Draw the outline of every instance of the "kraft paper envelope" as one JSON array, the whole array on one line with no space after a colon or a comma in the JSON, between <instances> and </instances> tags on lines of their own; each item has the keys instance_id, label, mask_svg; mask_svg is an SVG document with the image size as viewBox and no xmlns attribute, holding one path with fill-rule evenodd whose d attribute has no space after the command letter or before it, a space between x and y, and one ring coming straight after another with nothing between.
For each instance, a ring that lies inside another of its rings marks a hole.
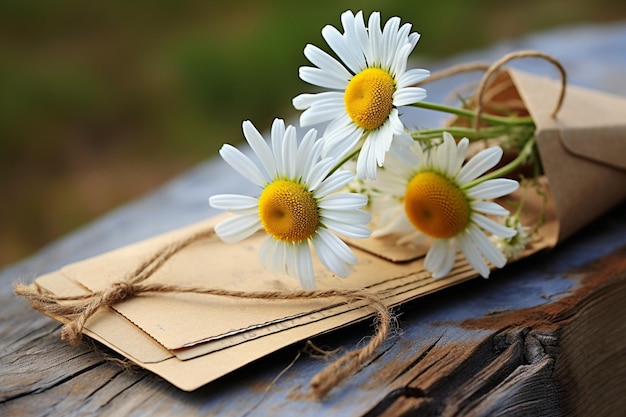
<instances>
[{"instance_id":1,"label":"kraft paper envelope","mask_svg":"<svg viewBox=\"0 0 626 417\"><path fill-rule=\"evenodd\" d=\"M562 241L590 222L615 206L626 198L626 98L569 85L567 86L564 101L556 117L550 116L561 88L560 82L549 78L536 76L510 68L503 74L510 78L536 126L536 137L543 168L548 179L556 207L559 226L557 241Z\"/></svg>"},{"instance_id":2,"label":"kraft paper envelope","mask_svg":"<svg viewBox=\"0 0 626 417\"><path fill-rule=\"evenodd\" d=\"M159 375L181 389L191 391L251 362L288 345L360 320L372 313L364 307L357 309L352 309L325 317L321 320L290 328L282 332L271 333L266 336L249 340L224 349L187 360L181 360L172 352L168 351L147 334L139 329L121 315L113 311L101 311L89 321L85 333L127 357L139 365ZM432 282L408 294L401 294L391 297L388 301L391 306L411 298L426 294L476 276L466 265L446 279ZM58 272L39 277L36 282L51 291L68 295L79 294L86 291L79 285ZM60 320L65 321L62 317L53 317ZM158 302L153 307L158 308Z\"/></svg>"}]
</instances>

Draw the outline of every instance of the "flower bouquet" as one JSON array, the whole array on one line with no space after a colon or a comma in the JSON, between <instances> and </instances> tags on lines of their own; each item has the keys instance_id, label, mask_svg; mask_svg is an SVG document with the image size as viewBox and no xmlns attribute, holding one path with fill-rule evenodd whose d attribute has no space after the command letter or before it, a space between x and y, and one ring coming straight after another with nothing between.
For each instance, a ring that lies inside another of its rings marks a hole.
<instances>
[{"instance_id":1,"label":"flower bouquet","mask_svg":"<svg viewBox=\"0 0 626 417\"><path fill-rule=\"evenodd\" d=\"M625 99L567 86L565 72L557 61L541 52L525 51L508 55L492 65L465 65L440 73L408 68L408 59L420 37L396 16L381 24L379 12L366 17L348 11L341 15L342 31L327 25L321 32L335 56L309 44L303 51L313 66L300 67L300 77L319 91L298 95L292 102L299 111L301 130L276 118L266 140L250 121L243 122L243 133L254 158L231 145L223 145L219 154L232 168L259 188L257 195L222 194L209 197L210 205L235 214L213 219L71 265L38 278L33 285L16 285L16 293L29 299L34 308L64 323L62 337L76 344L84 332L183 389L192 390L284 346L377 314L379 318L376 334L365 347L348 353L310 381L315 395L322 396L367 361L388 335L391 307L477 276L489 277L491 269L555 245L626 197ZM472 94L459 97L459 106L429 103L425 86L427 81L478 68L485 76ZM511 60L526 57L542 58L558 69L560 80L541 78L503 67ZM402 113L409 106L421 111L439 111L452 116L446 126L411 128Z\"/></svg>"}]
</instances>

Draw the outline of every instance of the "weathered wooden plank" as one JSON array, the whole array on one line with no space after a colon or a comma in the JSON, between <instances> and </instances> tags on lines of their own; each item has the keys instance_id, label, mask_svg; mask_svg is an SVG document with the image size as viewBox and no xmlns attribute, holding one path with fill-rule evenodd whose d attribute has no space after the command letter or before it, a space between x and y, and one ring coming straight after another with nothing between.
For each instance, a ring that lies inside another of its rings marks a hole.
<instances>
[{"instance_id":1,"label":"weathered wooden plank","mask_svg":"<svg viewBox=\"0 0 626 417\"><path fill-rule=\"evenodd\" d=\"M58 324L31 312L22 302L10 301L19 318L33 316L34 332L24 326L7 334L14 342L3 345L2 360L3 379L20 383L3 384L0 411L9 415L45 415L51 410L58 414L77 415L111 411L128 414L139 407L144 413L192 415L200 409L225 415L268 414L283 408L321 411L353 409L351 414L390 415L418 412L425 415L526 415L561 415L565 399L577 393L586 382L589 375L607 375L606 363L582 371L586 377L571 374L571 363L564 361L558 366L563 350L562 338L586 334L575 327L581 323L594 329L604 329L596 336L624 349L619 335L607 333L611 326L598 327L598 322L615 323L615 316L625 318L623 309L609 308L601 301L605 297L614 306L624 305L626 250L618 246L626 243L626 219L617 212L607 218L614 235L607 235L602 227L597 236L587 234L571 248L566 247L500 272L490 281L477 280L404 307L398 311L402 332L387 343L376 360L321 404L307 396L307 380L324 362L303 356L266 394L265 389L299 352L297 347L282 352L193 393L183 393L145 371L125 369L103 358L104 347L96 348L87 342L75 349L58 341ZM316 342L333 348L342 345L350 346L370 331L366 323L343 331L340 340L334 333L320 338ZM589 349L576 340L568 358L576 363L587 361ZM593 257L589 247L602 248L600 260L582 268L577 266ZM520 304L516 297L529 307L519 309L505 308L512 303ZM593 406L595 397L586 395L585 405ZM375 399L367 403L365 396ZM587 384L597 383L593 378Z\"/></svg>"},{"instance_id":2,"label":"weathered wooden plank","mask_svg":"<svg viewBox=\"0 0 626 417\"><path fill-rule=\"evenodd\" d=\"M292 346L189 394L143 370L125 368L105 358L113 353L87 340L75 348L59 341L59 324L37 313L12 294L11 283L18 279L30 281L37 275L69 263L215 214L206 204L207 195L241 189L243 182L225 173L225 164L213 159L147 197L114 212L45 249L32 258L0 272L0 415L221 415L230 416L294 414L306 415L455 415L459 416L508 415L619 415L625 405L621 400L626 380L625 343L626 325L623 248L626 243L626 205L618 208L556 250L507 267L487 281L476 280L397 308L400 329L368 366L320 402L308 395L308 380L326 364L304 352L304 344ZM518 41L513 47L540 49L555 55L569 68L572 82L626 94L625 68L618 52L626 48L626 25L549 34ZM319 346L351 348L371 332L370 321L314 339ZM503 54L501 45L460 60L492 59ZM605 63L602 77L581 62L583 55ZM430 87L428 95L435 100L442 99L449 91L448 85ZM577 37L585 38L585 45L570 41ZM220 177L219 184L210 179Z\"/></svg>"}]
</instances>

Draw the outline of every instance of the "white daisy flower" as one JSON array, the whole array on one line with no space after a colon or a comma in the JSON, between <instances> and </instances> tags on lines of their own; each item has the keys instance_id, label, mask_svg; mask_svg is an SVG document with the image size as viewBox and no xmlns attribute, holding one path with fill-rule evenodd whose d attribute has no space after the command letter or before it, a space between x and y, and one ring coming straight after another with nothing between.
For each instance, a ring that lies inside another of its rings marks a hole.
<instances>
[{"instance_id":1,"label":"white daisy flower","mask_svg":"<svg viewBox=\"0 0 626 417\"><path fill-rule=\"evenodd\" d=\"M375 236L399 233L415 238L420 233L430 238L433 242L425 258L425 268L431 272L434 278L441 278L449 273L453 265L457 249L461 250L472 267L483 277L488 278L490 271L483 257L495 266L501 268L506 264L506 258L483 232L504 238L514 237L517 231L490 219L485 215L505 216L510 213L497 203L487 200L504 196L516 190L519 186L518 182L510 179L484 179L478 178L498 163L502 156L502 148L490 147L478 153L463 166L469 142L466 137L457 144L449 133L444 133L444 142L428 151L423 151L419 142L410 147L418 161L417 165L410 165L400 160L389 161L384 168L390 174L380 175L379 188L386 196L386 212L380 216L381 228L373 232Z\"/></svg>"},{"instance_id":2,"label":"white daisy flower","mask_svg":"<svg viewBox=\"0 0 626 417\"><path fill-rule=\"evenodd\" d=\"M411 86L429 76L429 71L422 69L406 69L408 57L415 47L420 36L417 32L410 33L411 25L406 23L400 27L400 17L389 18L381 31L379 12L371 13L367 28L361 11L355 15L350 11L346 11L341 16L344 33L329 25L323 28L322 35L339 60L313 45L307 45L304 50L305 55L315 67L300 67L299 74L301 79L313 85L332 90L313 94L301 94L293 99L293 106L299 110L304 110L300 118L300 125L305 126L329 122L322 139L324 143L324 154L345 156L362 144L355 168L359 178L375 178L377 165L382 166L387 152L394 147L407 147L412 144L412 140L399 117L398 107L413 104L426 98L426 90Z\"/></svg>"},{"instance_id":3,"label":"white daisy flower","mask_svg":"<svg viewBox=\"0 0 626 417\"><path fill-rule=\"evenodd\" d=\"M243 123L244 136L261 163L261 170L254 162L233 146L226 144L220 149L220 156L239 173L260 187L261 191L259 197L226 194L213 196L208 200L212 207L231 211L238 215L221 222L215 227L216 234L225 242L236 242L246 238L263 228L269 235L260 249L260 262L276 273L282 273L298 278L305 289L315 288L315 284L310 242L323 265L339 277L347 277L350 272L349 265L357 263L356 257L348 246L330 231L336 232L351 238L364 238L370 236L370 231L366 226L370 219L369 214L361 209L367 202L367 197L353 193L335 193L353 179L353 173L343 170L331 172L338 162L333 158L321 158L321 146L314 129L308 130L299 146L295 128L291 126L286 127L282 120L276 118L271 129L271 147L249 120Z\"/></svg>"}]
</instances>

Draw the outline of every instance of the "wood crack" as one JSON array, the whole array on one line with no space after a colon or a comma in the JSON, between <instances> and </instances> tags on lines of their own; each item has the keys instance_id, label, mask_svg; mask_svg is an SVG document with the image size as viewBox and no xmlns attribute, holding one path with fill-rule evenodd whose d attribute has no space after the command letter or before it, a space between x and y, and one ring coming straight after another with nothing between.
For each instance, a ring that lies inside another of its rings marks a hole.
<instances>
[{"instance_id":1,"label":"wood crack","mask_svg":"<svg viewBox=\"0 0 626 417\"><path fill-rule=\"evenodd\" d=\"M95 363L87 367L81 369L62 378L57 379L47 384L32 390L28 390L17 394L0 399L0 404L4 404L32 394L39 394L47 391L63 384L73 379L98 367L104 363L102 360L101 362Z\"/></svg>"},{"instance_id":2,"label":"wood crack","mask_svg":"<svg viewBox=\"0 0 626 417\"><path fill-rule=\"evenodd\" d=\"M493 399L501 395L503 400L510 393L505 388L510 386L512 381L516 381L530 373L541 371L541 376L551 376L554 368L554 358L547 354L548 349L542 344L542 339L552 344L553 336L545 333L536 334L529 328L509 328L481 340L468 354L466 346L436 346L439 339L427 347L418 357L405 368L402 374L410 374L413 378L405 385L393 390L363 416L365 417L386 416L406 416L418 414L422 416L450 416L473 415L472 410L481 409L486 398L490 398L490 404L502 405Z\"/></svg>"},{"instance_id":3,"label":"wood crack","mask_svg":"<svg viewBox=\"0 0 626 417\"><path fill-rule=\"evenodd\" d=\"M127 393L131 388L145 379L146 375L146 373L138 378L124 389L119 391L114 395L109 398L106 402L102 404L100 408L103 409L105 408L121 395ZM118 376L123 373L124 373L125 370L120 370L116 375L107 382L107 384L109 383ZM103 386L98 389L105 387Z\"/></svg>"},{"instance_id":4,"label":"wood crack","mask_svg":"<svg viewBox=\"0 0 626 417\"><path fill-rule=\"evenodd\" d=\"M405 398L425 398L426 396L424 392L421 389L413 387L406 386L398 388L390 392L373 408L365 414L364 413L363 417L377 417L383 415L398 399Z\"/></svg>"},{"instance_id":5,"label":"wood crack","mask_svg":"<svg viewBox=\"0 0 626 417\"><path fill-rule=\"evenodd\" d=\"M419 356L413 361L408 364L397 376L393 378L392 382L394 382L403 375L408 373L427 357L432 350L439 342L443 336L442 334L431 344L425 348Z\"/></svg>"}]
</instances>

